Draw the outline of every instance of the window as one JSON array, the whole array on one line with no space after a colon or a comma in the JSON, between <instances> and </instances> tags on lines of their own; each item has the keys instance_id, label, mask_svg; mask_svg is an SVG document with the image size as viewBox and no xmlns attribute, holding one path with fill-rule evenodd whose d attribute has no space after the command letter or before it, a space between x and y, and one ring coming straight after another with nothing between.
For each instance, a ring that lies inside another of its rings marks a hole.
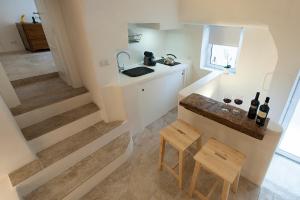
<instances>
[{"instance_id":1,"label":"window","mask_svg":"<svg viewBox=\"0 0 300 200\"><path fill-rule=\"evenodd\" d=\"M212 26L210 25L204 27L202 44L201 55L201 61L200 67L210 71L217 70L225 70L231 73L235 73L236 65L237 67L237 62L242 41L242 37L243 29L239 27Z\"/></svg>"},{"instance_id":2,"label":"window","mask_svg":"<svg viewBox=\"0 0 300 200\"><path fill-rule=\"evenodd\" d=\"M212 43L211 48L210 65L216 65L224 67L226 67L230 66L231 68L235 68L236 59L237 55L238 49L237 47L232 47L228 46L218 45L213 44Z\"/></svg>"}]
</instances>

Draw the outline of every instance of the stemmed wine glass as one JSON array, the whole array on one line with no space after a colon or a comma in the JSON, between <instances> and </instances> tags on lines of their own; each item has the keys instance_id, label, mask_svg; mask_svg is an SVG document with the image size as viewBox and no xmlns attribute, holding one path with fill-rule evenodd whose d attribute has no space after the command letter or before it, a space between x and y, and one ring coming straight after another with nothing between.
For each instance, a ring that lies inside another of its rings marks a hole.
<instances>
[{"instance_id":1,"label":"stemmed wine glass","mask_svg":"<svg viewBox=\"0 0 300 200\"><path fill-rule=\"evenodd\" d=\"M226 107L224 107L223 106L222 111L227 112L229 112L228 106L229 102L230 104L232 100L231 99L229 96L225 95L223 99L223 100L226 105Z\"/></svg>"},{"instance_id":2,"label":"stemmed wine glass","mask_svg":"<svg viewBox=\"0 0 300 200\"><path fill-rule=\"evenodd\" d=\"M234 99L234 103L238 106L240 106L243 102L243 97L241 96L239 97L238 97ZM233 113L237 114L241 112L237 109L233 109Z\"/></svg>"}]
</instances>

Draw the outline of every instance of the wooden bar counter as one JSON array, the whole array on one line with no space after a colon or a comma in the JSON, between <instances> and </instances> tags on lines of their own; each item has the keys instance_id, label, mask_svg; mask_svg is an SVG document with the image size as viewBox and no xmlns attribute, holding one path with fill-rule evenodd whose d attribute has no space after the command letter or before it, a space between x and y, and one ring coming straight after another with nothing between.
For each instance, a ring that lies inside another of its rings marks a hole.
<instances>
[{"instance_id":1,"label":"wooden bar counter","mask_svg":"<svg viewBox=\"0 0 300 200\"><path fill-rule=\"evenodd\" d=\"M180 105L187 109L217 122L236 130L255 138L261 140L263 139L266 132L266 128L268 125L269 119L266 120L265 126L261 127L257 126L255 120L252 120L247 117L247 111L234 107L230 105L225 105L225 104L199 94L193 93L180 101ZM221 109L225 107L228 108L230 112L225 112ZM240 112L235 113L231 110L235 109Z\"/></svg>"}]
</instances>

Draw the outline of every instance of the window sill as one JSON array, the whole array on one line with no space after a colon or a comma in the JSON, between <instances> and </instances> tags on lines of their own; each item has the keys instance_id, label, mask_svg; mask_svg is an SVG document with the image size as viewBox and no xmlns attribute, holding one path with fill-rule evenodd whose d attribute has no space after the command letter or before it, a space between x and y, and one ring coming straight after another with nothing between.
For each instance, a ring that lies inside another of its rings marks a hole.
<instances>
[{"instance_id":1,"label":"window sill","mask_svg":"<svg viewBox=\"0 0 300 200\"><path fill-rule=\"evenodd\" d=\"M234 68L227 69L223 68L209 67L205 66L207 67L200 67L200 69L204 69L205 70L215 72L221 72L225 74L229 74L232 75L236 74L236 69Z\"/></svg>"}]
</instances>

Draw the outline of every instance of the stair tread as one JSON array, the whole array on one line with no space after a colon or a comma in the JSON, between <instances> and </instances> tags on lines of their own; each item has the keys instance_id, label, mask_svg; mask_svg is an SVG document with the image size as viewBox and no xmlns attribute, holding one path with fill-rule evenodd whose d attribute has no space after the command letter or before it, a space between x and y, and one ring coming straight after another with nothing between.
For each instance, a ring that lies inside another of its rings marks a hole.
<instances>
[{"instance_id":1,"label":"stair tread","mask_svg":"<svg viewBox=\"0 0 300 200\"><path fill-rule=\"evenodd\" d=\"M14 186L30 177L35 174L59 160L65 157L81 148L111 131L122 124L122 121L118 121L107 123L101 121L92 126L73 135L45 149L37 153L37 159L29 163L9 174L9 177L13 186Z\"/></svg>"},{"instance_id":2,"label":"stair tread","mask_svg":"<svg viewBox=\"0 0 300 200\"><path fill-rule=\"evenodd\" d=\"M91 103L84 105L69 111L63 113L52 117L40 122L24 128L23 127L22 132L26 140L31 140L41 136L49 132L59 128L63 126L79 119L90 114L98 111L99 109L96 104L92 103Z\"/></svg>"},{"instance_id":3,"label":"stair tread","mask_svg":"<svg viewBox=\"0 0 300 200\"><path fill-rule=\"evenodd\" d=\"M129 143L130 139L129 132L120 136L114 140L110 143L101 148L76 164L59 175L50 180L41 186L24 197L25 200L37 200L44 199L42 200L53 199L62 199L90 178L120 156L125 152Z\"/></svg>"},{"instance_id":4,"label":"stair tread","mask_svg":"<svg viewBox=\"0 0 300 200\"><path fill-rule=\"evenodd\" d=\"M36 79L36 80L26 84L20 84L15 86L15 90L21 102L21 105L15 107L10 109L14 116L18 115L49 105L62 101L66 99L74 97L88 92L86 88L82 87L78 88L74 88L68 85L62 80L58 77L53 76L49 76L41 79Z\"/></svg>"},{"instance_id":5,"label":"stair tread","mask_svg":"<svg viewBox=\"0 0 300 200\"><path fill-rule=\"evenodd\" d=\"M31 84L42 81L54 78L58 78L59 77L59 73L57 72L53 72L51 73L50 73L34 76L26 78L20 79L15 80L11 81L12 86L15 88L29 84Z\"/></svg>"}]
</instances>

